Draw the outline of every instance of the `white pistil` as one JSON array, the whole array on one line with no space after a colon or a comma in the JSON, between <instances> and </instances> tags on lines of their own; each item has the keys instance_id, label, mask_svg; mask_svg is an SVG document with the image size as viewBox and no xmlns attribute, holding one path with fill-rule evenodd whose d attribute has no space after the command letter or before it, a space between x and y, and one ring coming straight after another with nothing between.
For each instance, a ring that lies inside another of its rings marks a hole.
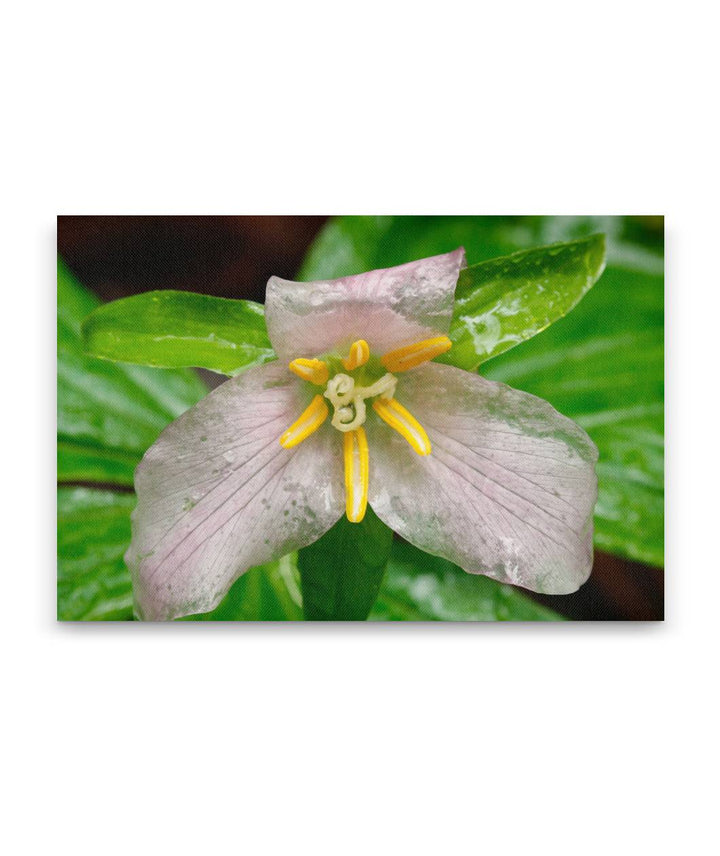
<instances>
[{"instance_id":1,"label":"white pistil","mask_svg":"<svg viewBox=\"0 0 720 856\"><path fill-rule=\"evenodd\" d=\"M366 399L379 397L384 400L389 400L393 398L397 380L392 374L386 374L368 387L356 386L354 379L348 375L340 373L334 376L328 383L324 395L332 403L334 411L331 423L334 427L342 432L357 430L366 421Z\"/></svg>"}]
</instances>

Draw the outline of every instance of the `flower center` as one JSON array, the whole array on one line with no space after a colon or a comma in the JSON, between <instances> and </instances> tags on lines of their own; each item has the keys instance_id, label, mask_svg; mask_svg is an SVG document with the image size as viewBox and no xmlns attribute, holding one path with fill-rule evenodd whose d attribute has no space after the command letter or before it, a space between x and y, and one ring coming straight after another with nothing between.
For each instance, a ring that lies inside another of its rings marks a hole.
<instances>
[{"instance_id":1,"label":"flower center","mask_svg":"<svg viewBox=\"0 0 720 856\"><path fill-rule=\"evenodd\" d=\"M397 382L395 374L413 369L446 352L453 344L447 336L439 336L396 349L377 358L372 358L368 344L364 339L353 342L346 357L329 354L322 358L297 358L289 363L289 369L303 380L319 388L325 387L324 392L316 395L302 414L279 438L280 445L291 450L321 427L330 413L325 398L333 405L332 426L343 433L343 445L347 518L352 522L362 522L367 508L369 483L369 450L364 425L367 416L366 401L373 398L372 407L379 418L403 437L419 456L428 456L431 451L430 439L424 429L408 410L394 398ZM356 372L355 377L346 372ZM337 371L342 366L346 371Z\"/></svg>"},{"instance_id":2,"label":"flower center","mask_svg":"<svg viewBox=\"0 0 720 856\"><path fill-rule=\"evenodd\" d=\"M366 422L366 409L365 400L378 397L384 400L390 400L394 396L397 380L392 374L387 373L369 386L359 385L349 374L339 373L329 380L323 396L333 404L334 411L331 423L336 429L342 432L354 431Z\"/></svg>"}]
</instances>

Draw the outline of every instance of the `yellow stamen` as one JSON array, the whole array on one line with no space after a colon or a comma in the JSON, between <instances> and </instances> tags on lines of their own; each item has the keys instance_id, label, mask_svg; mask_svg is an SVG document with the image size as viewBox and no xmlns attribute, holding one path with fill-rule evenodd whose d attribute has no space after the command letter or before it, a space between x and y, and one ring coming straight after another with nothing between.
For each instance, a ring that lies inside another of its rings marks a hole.
<instances>
[{"instance_id":1,"label":"yellow stamen","mask_svg":"<svg viewBox=\"0 0 720 856\"><path fill-rule=\"evenodd\" d=\"M361 427L343 434L344 450L346 500L346 514L349 522L360 523L366 514L368 494L369 462L369 452L365 430Z\"/></svg>"},{"instance_id":2,"label":"yellow stamen","mask_svg":"<svg viewBox=\"0 0 720 856\"><path fill-rule=\"evenodd\" d=\"M363 365L368 361L370 354L369 346L365 340L356 340L350 348L348 357L342 359L342 363L346 370L350 371Z\"/></svg>"},{"instance_id":3,"label":"yellow stamen","mask_svg":"<svg viewBox=\"0 0 720 856\"><path fill-rule=\"evenodd\" d=\"M401 434L418 454L424 456L430 454L431 450L430 441L424 429L407 410L393 398L388 400L378 399L373 402L373 408L380 418Z\"/></svg>"},{"instance_id":4,"label":"yellow stamen","mask_svg":"<svg viewBox=\"0 0 720 856\"><path fill-rule=\"evenodd\" d=\"M434 338L428 339L386 353L381 360L382 365L390 372L402 372L416 367L448 351L452 345L451 341L446 335Z\"/></svg>"},{"instance_id":5,"label":"yellow stamen","mask_svg":"<svg viewBox=\"0 0 720 856\"><path fill-rule=\"evenodd\" d=\"M317 385L323 385L327 383L329 376L329 370L327 365L323 360L299 358L292 361L289 365L290 370L302 379Z\"/></svg>"},{"instance_id":6,"label":"yellow stamen","mask_svg":"<svg viewBox=\"0 0 720 856\"><path fill-rule=\"evenodd\" d=\"M329 413L329 409L322 395L318 394L298 419L280 436L280 445L287 449L292 448L302 442L323 424Z\"/></svg>"}]
</instances>

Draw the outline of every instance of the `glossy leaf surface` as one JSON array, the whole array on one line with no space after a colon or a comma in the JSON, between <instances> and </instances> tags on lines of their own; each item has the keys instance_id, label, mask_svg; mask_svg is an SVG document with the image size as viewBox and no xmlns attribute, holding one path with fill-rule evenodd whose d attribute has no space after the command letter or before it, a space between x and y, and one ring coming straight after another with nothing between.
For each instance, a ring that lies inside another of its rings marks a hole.
<instances>
[{"instance_id":1,"label":"glossy leaf surface","mask_svg":"<svg viewBox=\"0 0 720 856\"><path fill-rule=\"evenodd\" d=\"M83 325L86 349L95 356L110 360L162 367L200 367L231 376L248 367L261 364L275 358L265 327L263 306L252 301L227 299L193 293L167 290L149 292L111 302L96 309L88 316Z\"/></svg>"},{"instance_id":2,"label":"glossy leaf surface","mask_svg":"<svg viewBox=\"0 0 720 856\"><path fill-rule=\"evenodd\" d=\"M601 234L584 239L535 248L473 265L462 271L458 280L453 318L449 335L453 342L453 349L437 360L469 370L532 337L569 312L598 279L605 267L605 241Z\"/></svg>"},{"instance_id":3,"label":"glossy leaf surface","mask_svg":"<svg viewBox=\"0 0 720 856\"><path fill-rule=\"evenodd\" d=\"M305 619L313 620L364 620L370 612L379 591L392 543L392 531L379 520L370 507L361 523L350 523L344 516L334 527L315 543L299 551L298 563L301 576Z\"/></svg>"}]
</instances>

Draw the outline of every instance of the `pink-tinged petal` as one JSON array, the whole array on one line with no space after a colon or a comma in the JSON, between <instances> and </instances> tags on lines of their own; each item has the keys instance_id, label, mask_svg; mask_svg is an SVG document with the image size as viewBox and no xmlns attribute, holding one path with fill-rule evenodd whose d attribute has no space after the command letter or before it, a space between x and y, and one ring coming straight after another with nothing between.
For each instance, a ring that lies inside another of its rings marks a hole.
<instances>
[{"instance_id":1,"label":"pink-tinged petal","mask_svg":"<svg viewBox=\"0 0 720 856\"><path fill-rule=\"evenodd\" d=\"M300 382L282 365L275 363L249 370L221 385L167 428L143 458L134 475L138 502L132 518L132 542L125 558L131 570L137 611L143 619L162 620L212 610L242 572L315 541L338 520L344 511L342 449L336 431L325 425L292 451L280 447L279 436L301 414L307 403L300 395Z\"/></svg>"},{"instance_id":2,"label":"pink-tinged petal","mask_svg":"<svg viewBox=\"0 0 720 856\"><path fill-rule=\"evenodd\" d=\"M563 595L577 590L588 578L593 564L592 521L597 492L596 464L598 451L583 430L539 398L447 365L427 364L403 375L395 394L426 430L433 448L429 456L420 458L399 435L376 422L369 431L370 465L369 503L381 519L415 546L456 563L470 573L479 573L538 592Z\"/></svg>"},{"instance_id":3,"label":"pink-tinged petal","mask_svg":"<svg viewBox=\"0 0 720 856\"><path fill-rule=\"evenodd\" d=\"M331 351L347 349L356 340L365 339L374 353L380 354L400 346L448 332L459 271L465 266L465 251L461 248L453 252L416 261L399 266L333 280L301 283L271 277L267 286L265 315L270 339L277 354L283 362L299 357L312 357Z\"/></svg>"}]
</instances>

